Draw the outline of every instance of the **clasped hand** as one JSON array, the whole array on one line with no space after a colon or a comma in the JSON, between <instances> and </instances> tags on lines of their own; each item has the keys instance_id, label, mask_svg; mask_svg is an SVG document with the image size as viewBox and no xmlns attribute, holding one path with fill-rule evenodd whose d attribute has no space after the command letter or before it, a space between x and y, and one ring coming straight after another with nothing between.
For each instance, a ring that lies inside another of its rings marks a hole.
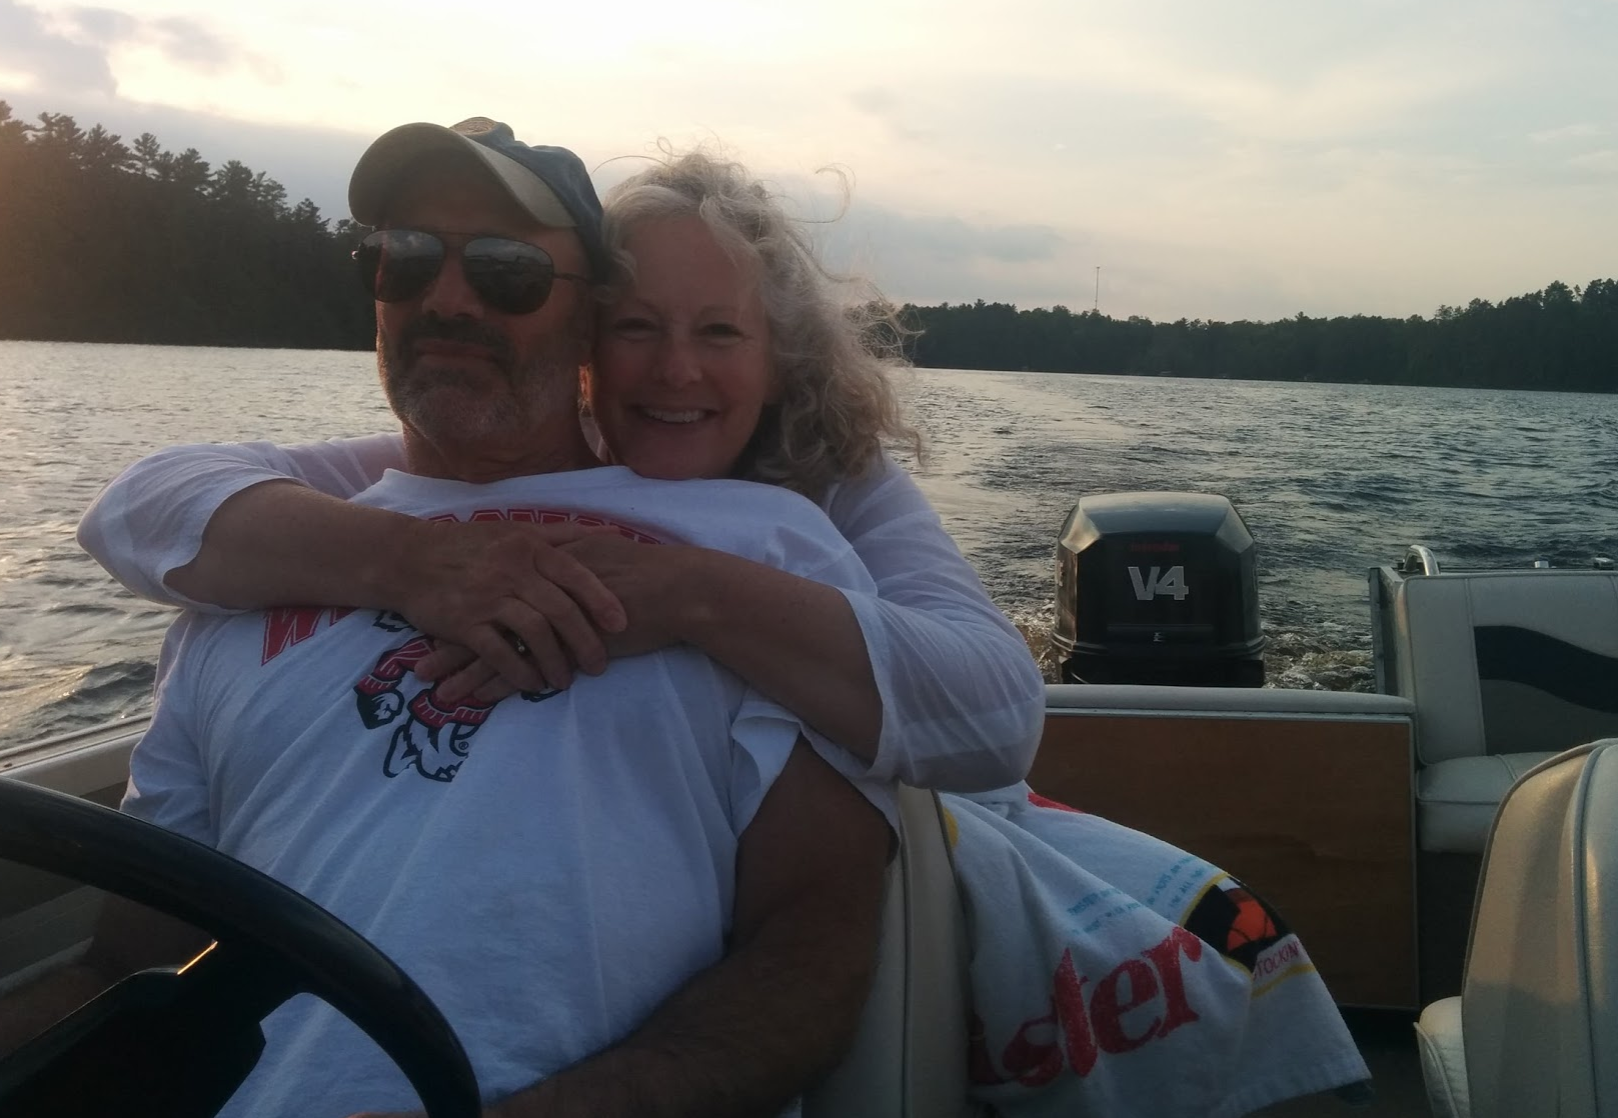
<instances>
[{"instance_id":1,"label":"clasped hand","mask_svg":"<svg viewBox=\"0 0 1618 1118\"><path fill-rule=\"evenodd\" d=\"M572 684L575 670L600 675L611 655L629 655L662 647L680 639L674 628L676 555L692 549L637 543L610 526L489 522L427 524L397 573L399 610L415 627L435 638L439 648L415 667L419 678L437 683L441 699L452 703L467 697L492 703L514 692L564 689Z\"/></svg>"}]
</instances>

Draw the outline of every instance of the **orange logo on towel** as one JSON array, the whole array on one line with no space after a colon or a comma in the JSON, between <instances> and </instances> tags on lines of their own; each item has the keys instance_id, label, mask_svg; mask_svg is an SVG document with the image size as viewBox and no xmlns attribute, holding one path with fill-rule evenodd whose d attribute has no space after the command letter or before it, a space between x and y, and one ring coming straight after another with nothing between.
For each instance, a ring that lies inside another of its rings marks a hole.
<instances>
[{"instance_id":1,"label":"orange logo on towel","mask_svg":"<svg viewBox=\"0 0 1618 1118\"><path fill-rule=\"evenodd\" d=\"M1183 927L1252 973L1261 954L1291 934L1283 920L1262 899L1234 878L1226 878L1202 894L1183 921Z\"/></svg>"},{"instance_id":2,"label":"orange logo on towel","mask_svg":"<svg viewBox=\"0 0 1618 1118\"><path fill-rule=\"evenodd\" d=\"M1229 929L1224 953L1233 955L1243 947L1263 942L1272 942L1278 938L1276 925L1270 914L1259 900L1244 889L1235 889L1226 893L1236 904L1236 911Z\"/></svg>"}]
</instances>

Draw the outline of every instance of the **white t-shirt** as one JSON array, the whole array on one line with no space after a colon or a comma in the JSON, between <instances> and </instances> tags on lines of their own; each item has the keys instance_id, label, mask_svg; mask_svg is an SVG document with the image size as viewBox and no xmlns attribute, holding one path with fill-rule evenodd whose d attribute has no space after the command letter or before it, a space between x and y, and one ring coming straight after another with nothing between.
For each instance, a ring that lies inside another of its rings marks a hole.
<instances>
[{"instance_id":1,"label":"white t-shirt","mask_svg":"<svg viewBox=\"0 0 1618 1118\"><path fill-rule=\"evenodd\" d=\"M802 731L797 719L688 646L614 661L601 677L581 676L566 692L513 696L495 705L439 703L411 671L427 644L401 617L374 611L307 608L227 615L185 614L165 640L153 726L133 753L125 811L203 841L281 880L336 914L399 963L441 1009L466 1046L487 1101L517 1090L622 1038L686 980L722 958L732 910L737 843ZM391 472L355 500L412 514L546 519L583 513L652 540L717 547L864 593L871 582L846 542L813 504L780 489L739 482L655 482L617 467L474 485ZM266 1057L231 1105L230 1114L334 1115L418 1105L404 1077L354 1027L314 999L299 998L270 1017ZM888 789L866 780L861 791L890 811Z\"/></svg>"},{"instance_id":2,"label":"white t-shirt","mask_svg":"<svg viewBox=\"0 0 1618 1118\"><path fill-rule=\"evenodd\" d=\"M871 776L944 791L980 791L1014 783L1025 776L1039 742L1044 712L1044 683L1021 635L996 608L916 484L903 469L884 456L862 475L834 484L820 504L875 579L875 590L844 589L865 639L883 706L882 730ZM196 557L207 522L228 496L257 483L290 477L336 497L349 497L373 483L385 469L403 467L402 439L394 433L287 447L266 443L181 446L162 451L131 466L103 491L79 525L79 543L123 584L141 597L218 613L218 608L187 601L163 584L164 575Z\"/></svg>"}]
</instances>

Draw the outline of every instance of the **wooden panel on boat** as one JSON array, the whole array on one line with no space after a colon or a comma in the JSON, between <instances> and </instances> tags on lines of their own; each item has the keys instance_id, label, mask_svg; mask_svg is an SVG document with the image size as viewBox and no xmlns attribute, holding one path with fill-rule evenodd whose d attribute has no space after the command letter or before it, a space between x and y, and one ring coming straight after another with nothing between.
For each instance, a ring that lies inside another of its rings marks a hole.
<instances>
[{"instance_id":1,"label":"wooden panel on boat","mask_svg":"<svg viewBox=\"0 0 1618 1118\"><path fill-rule=\"evenodd\" d=\"M1398 719L1337 720L1318 716L1237 716L1183 712L1051 711L1029 782L1042 794L1162 838L1223 867L1258 891L1297 931L1339 1004L1418 1009L1414 892L1411 743L1409 722Z\"/></svg>"}]
</instances>

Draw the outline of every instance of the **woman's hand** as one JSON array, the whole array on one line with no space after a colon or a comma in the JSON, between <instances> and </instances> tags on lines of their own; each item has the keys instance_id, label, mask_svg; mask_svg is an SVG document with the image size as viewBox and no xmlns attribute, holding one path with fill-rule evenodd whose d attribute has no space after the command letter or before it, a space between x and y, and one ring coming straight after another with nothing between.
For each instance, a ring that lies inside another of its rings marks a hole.
<instances>
[{"instance_id":1,"label":"woman's hand","mask_svg":"<svg viewBox=\"0 0 1618 1118\"><path fill-rule=\"evenodd\" d=\"M565 523L542 525L503 521L423 523L409 535L404 554L387 557L394 588L389 597L413 626L447 644L466 649L512 690L544 690L569 686L575 668L599 675L608 661L603 636L625 629L625 609L613 592L577 558L562 548L598 537L621 538L614 529Z\"/></svg>"},{"instance_id":2,"label":"woman's hand","mask_svg":"<svg viewBox=\"0 0 1618 1118\"><path fill-rule=\"evenodd\" d=\"M627 624L603 638L607 655L629 656L684 642L694 646L867 763L876 759L884 711L863 633L848 599L836 588L727 553L691 546L641 544L612 532L596 532L560 545L557 549L586 568L622 606ZM443 649L420 662L415 673L425 680L440 679L439 696L455 703L471 696L483 703L497 702L525 685L511 685L510 676L474 649Z\"/></svg>"},{"instance_id":3,"label":"woman's hand","mask_svg":"<svg viewBox=\"0 0 1618 1118\"><path fill-rule=\"evenodd\" d=\"M612 530L598 530L559 545L556 550L587 571L622 608L625 624L601 636L605 653L613 657L636 655L667 647L684 639L683 625L694 610L701 608L704 549L674 545L657 545L635 542ZM417 664L416 675L426 681L438 680L438 695L446 702L457 702L469 697L484 703L497 702L518 690L528 689L471 646L441 641L438 650Z\"/></svg>"},{"instance_id":4,"label":"woman's hand","mask_svg":"<svg viewBox=\"0 0 1618 1118\"><path fill-rule=\"evenodd\" d=\"M605 637L608 653L614 657L637 655L664 648L687 639L686 627L694 611L701 609L707 575L706 558L716 554L706 549L682 545L640 543L618 534L599 533L562 544L558 549L585 566L622 605L627 624Z\"/></svg>"}]
</instances>

